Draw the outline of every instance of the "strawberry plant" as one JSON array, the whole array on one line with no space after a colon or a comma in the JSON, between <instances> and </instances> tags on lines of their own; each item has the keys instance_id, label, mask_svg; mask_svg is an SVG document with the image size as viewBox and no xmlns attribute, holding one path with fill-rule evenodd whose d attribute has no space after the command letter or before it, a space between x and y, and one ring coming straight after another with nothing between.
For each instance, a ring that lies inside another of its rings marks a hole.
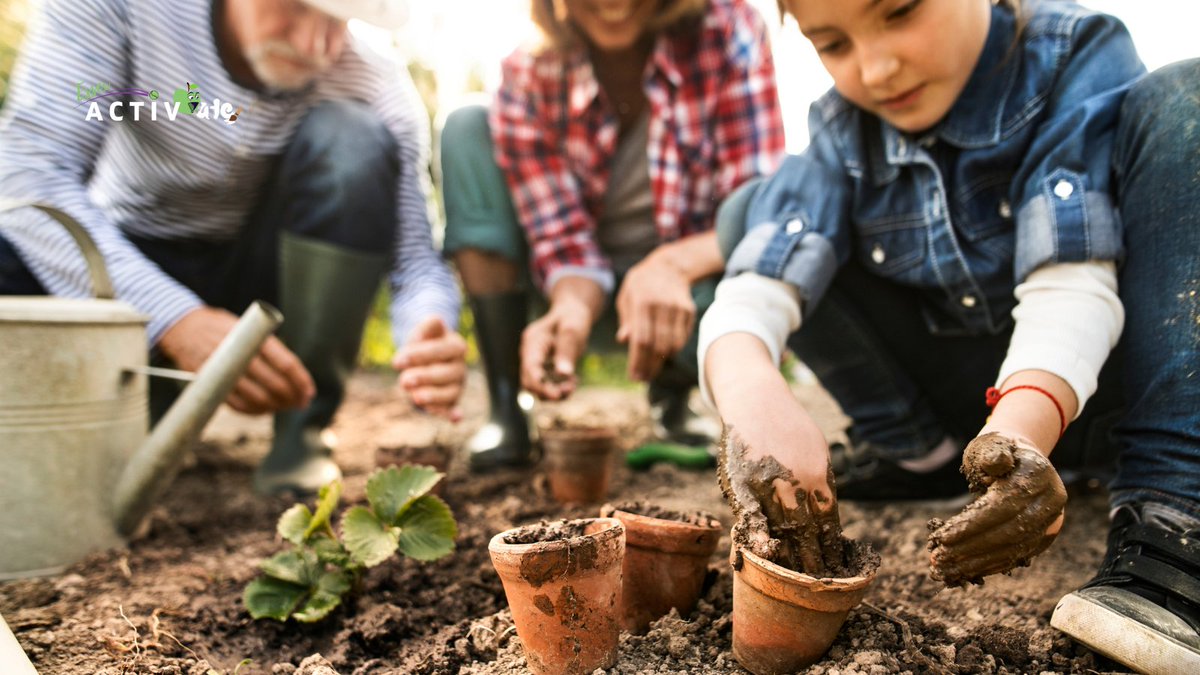
<instances>
[{"instance_id":1,"label":"strawberry plant","mask_svg":"<svg viewBox=\"0 0 1200 675\"><path fill-rule=\"evenodd\" d=\"M247 586L242 599L252 617L286 621L289 617L305 623L320 621L339 605L346 594L359 588L363 570L381 564L397 552L420 561L432 561L453 552L458 527L447 504L429 492L444 475L429 467L409 465L399 469L393 466L373 473L367 483L368 506L355 506L345 511L341 519L341 538L332 526L332 517L341 497L341 482L335 482L321 489L313 511L304 504L295 504L280 517L276 528L281 537L292 544L292 548L260 563L262 575Z\"/></svg>"}]
</instances>

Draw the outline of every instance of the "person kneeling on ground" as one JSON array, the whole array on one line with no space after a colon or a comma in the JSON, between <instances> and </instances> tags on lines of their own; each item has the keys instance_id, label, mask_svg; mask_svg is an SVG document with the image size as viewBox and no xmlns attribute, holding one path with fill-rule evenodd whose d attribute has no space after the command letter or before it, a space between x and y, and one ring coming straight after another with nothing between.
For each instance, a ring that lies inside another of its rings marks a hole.
<instances>
[{"instance_id":1,"label":"person kneeling on ground","mask_svg":"<svg viewBox=\"0 0 1200 675\"><path fill-rule=\"evenodd\" d=\"M277 303L286 317L279 338L268 339L225 402L243 413L275 413L273 446L254 477L259 492L314 491L341 474L320 434L342 403L345 379L355 364L364 322L382 278L388 278L400 381L418 406L453 417L465 373L463 340L454 331L459 301L452 274L432 248L427 206L428 118L406 73L372 55L346 32L352 16L382 24L394 24L401 3L321 0L189 0L167 4L145 0L47 0L25 46L0 123L0 198L56 208L82 225L96 242L113 279L117 297L149 317L148 333L154 358L193 372L201 366L252 300ZM34 207L0 212L0 293L88 296L84 261L65 232ZM176 393L152 383L152 412L161 415ZM60 104L48 93L77 88L78 105Z\"/></svg>"},{"instance_id":2,"label":"person kneeling on ground","mask_svg":"<svg viewBox=\"0 0 1200 675\"><path fill-rule=\"evenodd\" d=\"M746 180L773 170L783 150L783 134L765 25L745 0L621 0L601 5L583 0L534 0L531 17L545 35L544 44L519 49L504 61L503 82L490 108L467 107L450 114L443 128L441 162L447 218L446 252L453 255L471 303L491 401L491 421L465 444L474 468L524 464L531 460L528 425L516 399L521 386L544 400L562 400L576 389L576 363L593 334L603 346L614 340L628 345L630 379L647 382L658 437L695 446L712 441L688 406L688 395L696 381L694 324L710 302L722 262L713 232L714 204ZM543 316L529 324L524 266L528 257L534 281L550 303Z\"/></svg>"}]
</instances>

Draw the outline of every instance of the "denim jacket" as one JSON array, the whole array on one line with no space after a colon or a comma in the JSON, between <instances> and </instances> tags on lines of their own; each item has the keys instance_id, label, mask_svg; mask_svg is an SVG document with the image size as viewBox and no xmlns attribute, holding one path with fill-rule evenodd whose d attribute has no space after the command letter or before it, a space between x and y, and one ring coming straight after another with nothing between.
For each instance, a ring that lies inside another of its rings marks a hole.
<instances>
[{"instance_id":1,"label":"denim jacket","mask_svg":"<svg viewBox=\"0 0 1200 675\"><path fill-rule=\"evenodd\" d=\"M922 134L912 136L859 109L832 90L812 105L810 112L811 145L802 154L788 157L778 172L759 188L747 212L747 233L728 260L727 276L750 270L798 286L806 317L815 309L839 267L852 257L869 271L918 291L929 331L941 335L999 333L1009 325L1015 285L1043 264L1118 259L1122 252L1120 221L1113 200L1110 159L1119 109L1125 92L1145 71L1124 25L1116 19L1061 0L1024 3L1027 21L1014 48L1016 21L1010 9L994 5L984 51L962 94L942 121Z\"/></svg>"}]
</instances>

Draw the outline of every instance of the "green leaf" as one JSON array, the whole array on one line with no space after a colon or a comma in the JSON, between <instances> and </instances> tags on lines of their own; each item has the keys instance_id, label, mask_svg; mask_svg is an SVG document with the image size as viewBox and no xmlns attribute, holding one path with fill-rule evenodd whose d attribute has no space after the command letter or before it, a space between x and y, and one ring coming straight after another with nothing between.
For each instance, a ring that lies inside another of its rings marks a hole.
<instances>
[{"instance_id":1,"label":"green leaf","mask_svg":"<svg viewBox=\"0 0 1200 675\"><path fill-rule=\"evenodd\" d=\"M312 551L299 548L279 553L271 558L260 563L260 569L269 576L279 580L307 587L314 585L323 570L316 553Z\"/></svg>"},{"instance_id":2,"label":"green leaf","mask_svg":"<svg viewBox=\"0 0 1200 675\"><path fill-rule=\"evenodd\" d=\"M304 533L305 540L318 530L329 526L332 514L339 502L343 484L339 481L334 481L320 489L315 513Z\"/></svg>"},{"instance_id":3,"label":"green leaf","mask_svg":"<svg viewBox=\"0 0 1200 675\"><path fill-rule=\"evenodd\" d=\"M283 622L310 592L307 587L270 577L261 577L251 582L246 588L243 595L243 602L253 619L270 618Z\"/></svg>"},{"instance_id":4,"label":"green leaf","mask_svg":"<svg viewBox=\"0 0 1200 675\"><path fill-rule=\"evenodd\" d=\"M398 520L397 524L401 532L397 546L404 555L423 561L435 560L451 553L455 547L454 541L457 535L457 526L449 506L437 496L425 495L414 501Z\"/></svg>"},{"instance_id":5,"label":"green leaf","mask_svg":"<svg viewBox=\"0 0 1200 675\"><path fill-rule=\"evenodd\" d=\"M302 545L307 535L307 530L312 520L312 514L305 504L295 504L281 515L277 525L277 530L281 537L290 542L297 545Z\"/></svg>"},{"instance_id":6,"label":"green leaf","mask_svg":"<svg viewBox=\"0 0 1200 675\"><path fill-rule=\"evenodd\" d=\"M316 537L308 544L317 555L318 559L323 563L331 564L340 567L347 567L350 563L350 556L340 542L325 536Z\"/></svg>"},{"instance_id":7,"label":"green leaf","mask_svg":"<svg viewBox=\"0 0 1200 675\"><path fill-rule=\"evenodd\" d=\"M372 508L381 519L390 524L394 524L404 510L417 498L425 494L442 478L443 474L428 466L407 465L402 468L391 467L376 472L369 478L367 486L367 497Z\"/></svg>"},{"instance_id":8,"label":"green leaf","mask_svg":"<svg viewBox=\"0 0 1200 675\"><path fill-rule=\"evenodd\" d=\"M301 609L292 614L293 618L303 623L312 623L323 619L335 608L340 604L342 597L351 587L349 575L341 570L325 572L318 583L316 590Z\"/></svg>"},{"instance_id":9,"label":"green leaf","mask_svg":"<svg viewBox=\"0 0 1200 675\"><path fill-rule=\"evenodd\" d=\"M346 549L354 561L366 567L372 567L381 563L394 553L399 541L400 529L384 524L371 510L357 506L347 511L342 521L342 534Z\"/></svg>"}]
</instances>

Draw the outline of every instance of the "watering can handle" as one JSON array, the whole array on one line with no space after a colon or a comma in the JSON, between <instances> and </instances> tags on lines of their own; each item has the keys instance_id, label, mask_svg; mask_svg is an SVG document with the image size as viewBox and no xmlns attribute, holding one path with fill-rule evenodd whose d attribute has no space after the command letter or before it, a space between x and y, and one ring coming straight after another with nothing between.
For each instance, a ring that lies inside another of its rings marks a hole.
<instances>
[{"instance_id":1,"label":"watering can handle","mask_svg":"<svg viewBox=\"0 0 1200 675\"><path fill-rule=\"evenodd\" d=\"M95 299L115 299L113 287L105 265L104 259L95 242L82 225L71 216L55 207L35 202L27 202L0 199L0 212L25 207L37 208L62 225L72 237L82 253L87 266Z\"/></svg>"}]
</instances>

